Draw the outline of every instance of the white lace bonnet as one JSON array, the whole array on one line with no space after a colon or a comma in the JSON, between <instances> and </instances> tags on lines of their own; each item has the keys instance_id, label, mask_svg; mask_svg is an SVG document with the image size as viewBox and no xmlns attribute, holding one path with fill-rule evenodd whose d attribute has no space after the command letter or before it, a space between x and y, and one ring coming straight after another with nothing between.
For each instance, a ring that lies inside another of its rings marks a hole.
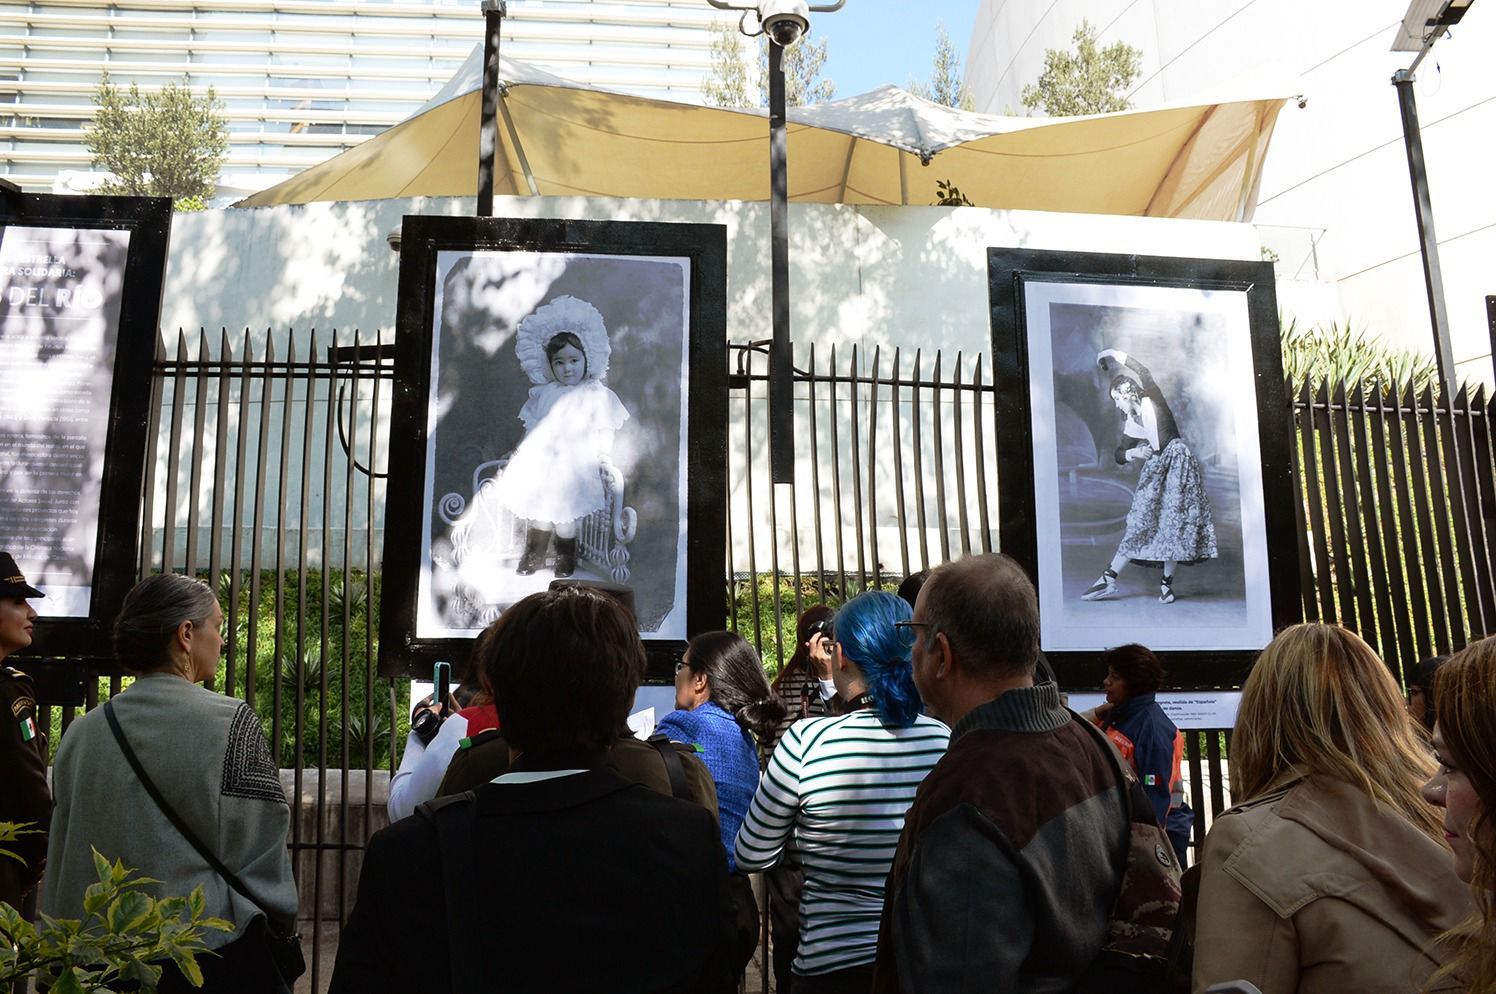
<instances>
[{"instance_id":1,"label":"white lace bonnet","mask_svg":"<svg viewBox=\"0 0 1496 994\"><path fill-rule=\"evenodd\" d=\"M554 381L545 346L557 333L571 331L580 339L587 362L586 379L603 381L608 371L611 349L606 327L599 311L590 303L568 295L562 295L539 307L519 323L516 338L516 354L523 370L536 385Z\"/></svg>"}]
</instances>

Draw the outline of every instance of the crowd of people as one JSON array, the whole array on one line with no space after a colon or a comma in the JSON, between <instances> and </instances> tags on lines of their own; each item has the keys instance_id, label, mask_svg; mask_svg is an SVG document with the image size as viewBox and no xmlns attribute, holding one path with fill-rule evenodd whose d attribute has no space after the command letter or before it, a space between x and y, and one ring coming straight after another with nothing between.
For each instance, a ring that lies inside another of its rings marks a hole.
<instances>
[{"instance_id":1,"label":"crowd of people","mask_svg":"<svg viewBox=\"0 0 1496 994\"><path fill-rule=\"evenodd\" d=\"M644 739L626 727L647 660L627 591L570 583L527 597L503 613L476 643L461 703L432 702L444 725L412 740L391 789L391 824L370 839L331 981L334 994L500 990L733 992L760 937L761 912L747 875L764 872L778 989L794 994L860 992L1227 990L1245 993L1496 991L1496 637L1416 669L1406 700L1389 667L1352 631L1320 622L1287 627L1261 653L1244 685L1229 754L1234 806L1215 817L1195 865L1184 871L1194 817L1180 784L1181 736L1155 697L1166 674L1145 646L1120 646L1103 656L1106 703L1085 714L1069 710L1040 653L1037 597L1029 577L1010 557L971 555L910 579L899 596L875 590L799 618L796 649L771 686L753 647L728 631L696 635L676 667L674 707ZM259 719L248 705L205 689L220 654L222 613L209 586L168 573L146 579L128 595L114 631L120 660L137 678L118 696L74 721L56 753L50 801L30 685L8 666L0 675L8 707L3 821L51 810L39 907L54 918L82 916L98 850L157 879L163 894L202 888L208 913L232 923L199 959L208 991L288 991L297 896L285 843L290 813ZM0 554L0 659L30 645L35 591ZM0 859L0 899L17 905L42 875L41 852L23 865ZM175 964L163 963L162 991L191 989Z\"/></svg>"}]
</instances>

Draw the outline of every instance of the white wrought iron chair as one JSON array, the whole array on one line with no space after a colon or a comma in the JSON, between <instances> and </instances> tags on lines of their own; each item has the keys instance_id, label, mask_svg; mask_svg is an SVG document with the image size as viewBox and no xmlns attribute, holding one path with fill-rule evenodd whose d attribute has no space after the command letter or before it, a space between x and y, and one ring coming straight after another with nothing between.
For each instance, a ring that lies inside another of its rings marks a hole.
<instances>
[{"instance_id":1,"label":"white wrought iron chair","mask_svg":"<svg viewBox=\"0 0 1496 994\"><path fill-rule=\"evenodd\" d=\"M452 529L450 536L454 566L473 556L484 556L496 561L517 561L523 550L527 522L510 514L493 493L507 465L508 457L481 463L473 472L470 498L451 491L438 502L438 514ZM578 531L578 560L614 582L627 583L631 575L629 546L637 531L637 512L625 503L625 482L622 472L606 460L598 465L607 506L583 518Z\"/></svg>"}]
</instances>

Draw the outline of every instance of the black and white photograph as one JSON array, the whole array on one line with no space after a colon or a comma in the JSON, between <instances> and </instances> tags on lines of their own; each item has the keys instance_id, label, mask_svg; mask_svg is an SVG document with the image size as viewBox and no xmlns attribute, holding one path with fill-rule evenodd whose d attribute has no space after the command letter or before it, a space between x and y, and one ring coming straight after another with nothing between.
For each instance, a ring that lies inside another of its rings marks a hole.
<instances>
[{"instance_id":1,"label":"black and white photograph","mask_svg":"<svg viewBox=\"0 0 1496 994\"><path fill-rule=\"evenodd\" d=\"M1161 650L1232 650L1261 648L1272 636L1272 618L1252 342L1246 294L1242 291L1026 279L1022 285L1031 415L1035 531L1043 645L1046 651L1082 651L1136 642Z\"/></svg>"},{"instance_id":2,"label":"black and white photograph","mask_svg":"<svg viewBox=\"0 0 1496 994\"><path fill-rule=\"evenodd\" d=\"M474 636L518 600L561 579L609 581L632 587L641 635L647 638L685 639L689 379L689 258L554 252L461 250L436 252L422 544L415 636L428 639Z\"/></svg>"}]
</instances>

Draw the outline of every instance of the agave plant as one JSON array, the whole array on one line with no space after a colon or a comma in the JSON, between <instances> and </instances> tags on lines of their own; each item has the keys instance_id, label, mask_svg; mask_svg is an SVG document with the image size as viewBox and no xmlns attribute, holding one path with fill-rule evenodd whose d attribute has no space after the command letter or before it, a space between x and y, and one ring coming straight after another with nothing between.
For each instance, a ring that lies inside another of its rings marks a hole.
<instances>
[{"instance_id":1,"label":"agave plant","mask_svg":"<svg viewBox=\"0 0 1496 994\"><path fill-rule=\"evenodd\" d=\"M288 646L282 658L279 676L284 693L294 694L298 685L302 688L305 694L311 694L320 689L323 662L320 645L309 640L302 655L299 668L294 645Z\"/></svg>"},{"instance_id":2,"label":"agave plant","mask_svg":"<svg viewBox=\"0 0 1496 994\"><path fill-rule=\"evenodd\" d=\"M351 762L361 762L367 753L376 764L384 750L388 750L391 733L391 721L388 709L375 706L373 710L374 721L371 732L366 725L362 714L352 714L347 717L348 743L349 752L347 759Z\"/></svg>"},{"instance_id":3,"label":"agave plant","mask_svg":"<svg viewBox=\"0 0 1496 994\"><path fill-rule=\"evenodd\" d=\"M1295 318L1279 322L1285 375L1293 388L1325 382L1385 393L1411 385L1417 392L1431 386L1438 390L1437 366L1432 355L1411 350L1394 348L1364 327L1357 329L1349 319L1316 326L1301 325Z\"/></svg>"},{"instance_id":4,"label":"agave plant","mask_svg":"<svg viewBox=\"0 0 1496 994\"><path fill-rule=\"evenodd\" d=\"M360 574L356 573L339 574L331 579L329 589L329 617L341 619L344 613L345 601L350 618L357 617L367 598L368 589Z\"/></svg>"}]
</instances>

